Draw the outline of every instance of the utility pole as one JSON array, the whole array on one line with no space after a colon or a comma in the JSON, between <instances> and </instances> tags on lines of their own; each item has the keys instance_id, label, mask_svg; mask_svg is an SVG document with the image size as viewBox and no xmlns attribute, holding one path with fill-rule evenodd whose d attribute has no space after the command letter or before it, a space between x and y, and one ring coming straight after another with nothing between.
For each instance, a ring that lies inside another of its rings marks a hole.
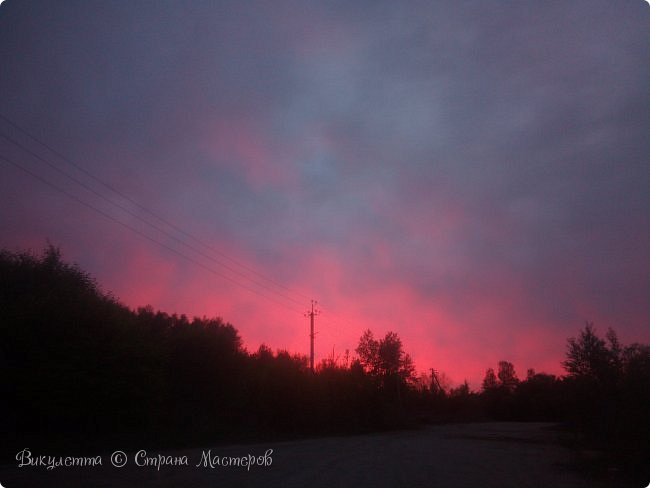
<instances>
[{"instance_id":1,"label":"utility pole","mask_svg":"<svg viewBox=\"0 0 650 488\"><path fill-rule=\"evenodd\" d=\"M320 311L315 309L316 301L312 300L311 303L311 310L305 313L305 317L306 316L310 318L310 368L313 373L314 371L314 335L315 337L314 328L314 319L316 315L320 314Z\"/></svg>"},{"instance_id":2,"label":"utility pole","mask_svg":"<svg viewBox=\"0 0 650 488\"><path fill-rule=\"evenodd\" d=\"M431 374L431 390L432 392L441 393L444 391L441 386L438 377L438 373L434 368L430 368Z\"/></svg>"}]
</instances>

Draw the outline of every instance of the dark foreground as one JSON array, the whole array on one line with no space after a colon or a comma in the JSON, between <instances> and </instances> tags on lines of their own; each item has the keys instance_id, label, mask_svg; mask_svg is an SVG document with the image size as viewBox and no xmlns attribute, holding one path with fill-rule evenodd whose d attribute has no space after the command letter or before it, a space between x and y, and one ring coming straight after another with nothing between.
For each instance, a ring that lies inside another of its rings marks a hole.
<instances>
[{"instance_id":1,"label":"dark foreground","mask_svg":"<svg viewBox=\"0 0 650 488\"><path fill-rule=\"evenodd\" d=\"M158 454L185 457L188 465L135 466L136 450L127 452L127 466L120 468L111 465L111 451L101 454L101 467L56 467L50 470L42 466L18 466L18 461L4 459L0 471L0 484L6 488L37 487L174 487L181 486L204 487L230 486L311 487L353 486L358 487L496 487L500 488L551 487L561 488L595 486L570 466L574 454L557 443L557 435L551 424L533 423L486 423L435 426L416 431L396 432L350 437L325 438L286 442L271 442L262 444L219 446L185 450L156 452L148 448L146 457L158 459ZM252 465L250 469L240 466L209 466L204 455L223 457L262 456L272 448L266 460L267 466ZM49 452L32 452L32 459ZM100 453L87 453L94 456Z\"/></svg>"}]
</instances>

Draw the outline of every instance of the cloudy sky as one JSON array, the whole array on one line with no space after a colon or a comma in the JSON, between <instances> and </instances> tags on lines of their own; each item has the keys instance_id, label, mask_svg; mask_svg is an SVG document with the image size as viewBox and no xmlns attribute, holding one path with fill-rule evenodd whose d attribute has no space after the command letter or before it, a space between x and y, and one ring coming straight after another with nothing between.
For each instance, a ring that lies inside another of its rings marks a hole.
<instances>
[{"instance_id":1,"label":"cloudy sky","mask_svg":"<svg viewBox=\"0 0 650 488\"><path fill-rule=\"evenodd\" d=\"M316 359L354 349L363 329L397 332L421 371L436 367L457 383L466 378L477 387L486 368L507 358L523 377L527 367L560 374L566 339L592 320L600 333L613 326L624 343L650 340L650 6L644 0L408 2L382 1L167 2L6 0L0 8L0 247L41 251L48 239L131 308L148 304L169 312L222 317L236 326L251 351L263 343L307 354L309 349L307 310L311 298L318 300Z\"/></svg>"}]
</instances>

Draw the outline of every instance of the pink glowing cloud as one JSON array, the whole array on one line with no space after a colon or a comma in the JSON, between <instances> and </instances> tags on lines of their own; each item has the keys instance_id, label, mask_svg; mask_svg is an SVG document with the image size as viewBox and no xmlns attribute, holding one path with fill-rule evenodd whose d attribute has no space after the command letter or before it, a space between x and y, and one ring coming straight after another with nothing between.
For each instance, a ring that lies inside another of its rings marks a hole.
<instances>
[{"instance_id":1,"label":"pink glowing cloud","mask_svg":"<svg viewBox=\"0 0 650 488\"><path fill-rule=\"evenodd\" d=\"M288 185L295 185L297 180L296 176L290 165L291 157L290 152L273 141L267 133L256 128L254 123L243 118L233 118L217 120L210 125L210 129L203 137L203 142L208 149L210 156L217 166L224 166L237 173L242 173L249 185L255 189L271 186L282 188Z\"/></svg>"},{"instance_id":2,"label":"pink glowing cloud","mask_svg":"<svg viewBox=\"0 0 650 488\"><path fill-rule=\"evenodd\" d=\"M423 3L409 9L399 3L315 5L237 3L227 6L195 3L182 10L159 5L154 16L145 5L124 7L114 2L100 12L61 5L43 15L17 3L9 12L21 29L0 29L0 63L8 74L0 78L0 92L12 94L2 112L96 175L187 232L246 266L235 272L180 243L187 235L161 233L72 183L2 139L0 151L152 238L143 238L14 169L0 166L0 243L4 247L41 249L47 238L132 308L149 304L166 312L222 317L236 326L249 350L263 344L302 353L308 352L308 321L302 314L314 297L324 311L317 319L316 359L354 349L363 330L398 332L420 372L434 366L457 383L467 378L477 387L486 368L503 359L513 361L521 378L528 367L559 374L566 340L589 319L602 331L612 325L625 342L650 341L647 313L650 238L648 186L646 113L648 68L643 20L632 4L614 9L590 9L579 3L540 9L531 17L525 7L512 7L496 25L491 6L452 10ZM111 197L146 219L155 218L113 193ZM9 124L0 123L1 131L20 136ZM58 29L52 19L65 19L67 29ZM65 163L40 147L57 165ZM114 26L127 26L117 39ZM553 37L539 27L553 25Z\"/></svg>"}]
</instances>

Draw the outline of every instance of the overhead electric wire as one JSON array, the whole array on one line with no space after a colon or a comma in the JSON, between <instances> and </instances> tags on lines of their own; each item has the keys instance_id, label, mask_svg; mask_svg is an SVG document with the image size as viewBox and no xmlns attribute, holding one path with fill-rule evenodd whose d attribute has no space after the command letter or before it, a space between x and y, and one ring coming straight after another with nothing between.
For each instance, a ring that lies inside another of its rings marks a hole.
<instances>
[{"instance_id":1,"label":"overhead electric wire","mask_svg":"<svg viewBox=\"0 0 650 488\"><path fill-rule=\"evenodd\" d=\"M146 234L138 229L124 222L104 211L78 197L30 170L18 163L0 154L0 159L23 171L44 184L56 190L82 205L98 213L104 217L122 226L148 240L176 254L198 266L249 291L292 311L302 314L303 312L264 294L257 290L239 282L231 277L219 272L199 261Z\"/></svg>"},{"instance_id":2,"label":"overhead electric wire","mask_svg":"<svg viewBox=\"0 0 650 488\"><path fill-rule=\"evenodd\" d=\"M183 245L205 258L223 267L256 285L299 305L303 303L282 292L273 289L261 282L253 279L228 265L209 255L192 245L179 238L173 234L133 212L126 207L112 200L54 164L31 150L12 138L4 134L0 134L0 136L26 152L82 187L110 204L118 208L170 238Z\"/></svg>"},{"instance_id":3,"label":"overhead electric wire","mask_svg":"<svg viewBox=\"0 0 650 488\"><path fill-rule=\"evenodd\" d=\"M311 298L304 294L290 288L269 277L264 275L204 242L197 237L187 232L143 205L133 199L73 161L14 122L7 117L0 113L0 118L8 124L35 142L48 150L59 158L75 168L117 195L123 198L133 205L144 211L177 232L191 239L205 248L257 276L289 292L303 297L307 299ZM293 302L300 303L297 300L291 299ZM221 263L218 264L225 266Z\"/></svg>"},{"instance_id":4,"label":"overhead electric wire","mask_svg":"<svg viewBox=\"0 0 650 488\"><path fill-rule=\"evenodd\" d=\"M329 313L327 307L323 307L321 303L321 310L323 315L327 315L334 316L334 320L328 317L323 317L325 323L332 325L336 328L337 334L339 334L342 327L348 328L352 326L339 314L329 311ZM335 318L338 317L338 320Z\"/></svg>"},{"instance_id":5,"label":"overhead electric wire","mask_svg":"<svg viewBox=\"0 0 650 488\"><path fill-rule=\"evenodd\" d=\"M296 290L292 289L238 261L181 228L135 200L64 155L60 152L8 118L0 113L0 119L77 170L93 180L108 190L154 218L177 233L190 239L204 248L265 281L292 294L298 295L307 299L312 298ZM5 139L90 192L133 217L198 254L248 281L269 292L299 305L303 303L288 295L278 291L209 255L165 229L139 215L96 190L50 161L26 147L11 137L4 134L0 134ZM303 314L299 310L242 283L208 266L129 225L73 195L15 162L0 156L4 160L79 203L99 213L106 218L117 223L154 243L159 245L210 272L292 311ZM331 320L326 317L323 325L335 326L321 330L331 337L340 336L341 326L348 329L350 325L346 320ZM330 314L341 318L341 316L330 312Z\"/></svg>"}]
</instances>

